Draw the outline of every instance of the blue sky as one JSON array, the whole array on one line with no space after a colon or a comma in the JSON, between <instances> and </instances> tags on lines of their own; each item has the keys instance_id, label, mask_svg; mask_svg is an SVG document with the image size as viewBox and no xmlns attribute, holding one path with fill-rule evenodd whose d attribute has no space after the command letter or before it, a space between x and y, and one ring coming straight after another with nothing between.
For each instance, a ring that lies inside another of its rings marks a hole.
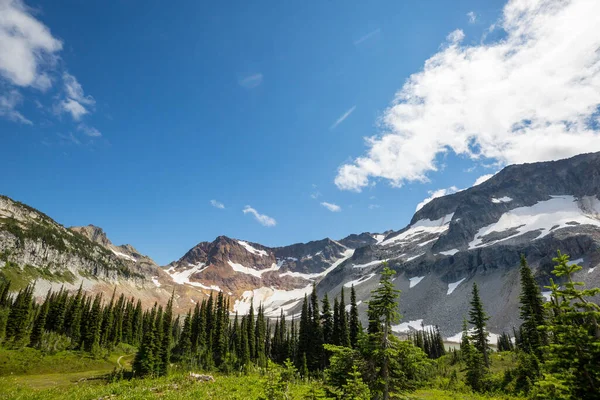
<instances>
[{"instance_id":1,"label":"blue sky","mask_svg":"<svg viewBox=\"0 0 600 400\"><path fill-rule=\"evenodd\" d=\"M3 164L0 192L42 210L66 226L92 224L103 227L115 244L130 243L162 264L175 260L199 241L209 241L222 234L274 246L368 231L377 232L405 227L422 199L472 186L478 177L496 172L504 164L559 158L599 148L598 125L582 122L598 119L598 74L590 66L598 40L593 33L595 5L579 1L552 14L545 9L554 0L515 1L401 1L237 2L89 1L0 1L0 63L0 130ZM586 87L547 85L557 73L567 78L584 74L590 77ZM549 41L569 52L570 65L557 62L566 55L546 52ZM566 41L574 25L580 26L578 46ZM557 64L556 70L540 73L541 61ZM549 134L554 139L536 151L524 150L540 143ZM565 111L564 102L569 95L579 101Z\"/></svg>"}]
</instances>

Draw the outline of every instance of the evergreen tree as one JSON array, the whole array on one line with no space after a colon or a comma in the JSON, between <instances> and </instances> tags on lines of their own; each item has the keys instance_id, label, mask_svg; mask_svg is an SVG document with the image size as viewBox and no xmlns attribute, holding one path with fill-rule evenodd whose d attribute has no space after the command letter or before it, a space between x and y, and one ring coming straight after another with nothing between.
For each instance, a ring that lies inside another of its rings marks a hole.
<instances>
[{"instance_id":1,"label":"evergreen tree","mask_svg":"<svg viewBox=\"0 0 600 400\"><path fill-rule=\"evenodd\" d=\"M162 326L159 328L162 329L161 340L159 354L160 360L158 366L157 373L162 376L167 375L171 356L172 334L172 311L174 295L174 291L168 302L162 317Z\"/></svg>"},{"instance_id":2,"label":"evergreen tree","mask_svg":"<svg viewBox=\"0 0 600 400\"><path fill-rule=\"evenodd\" d=\"M600 288L580 289L585 284L573 280L573 275L583 267L569 261L569 256L558 251L558 256L552 260L557 264L553 271L554 276L564 279L563 285L559 286L551 279L551 284L547 288L551 290L551 301L544 305L551 310L552 316L546 328L551 336L550 344L544 348L545 360L545 371L544 378L537 382L537 398L558 398L555 393L562 393L560 398L571 399L597 399L600 392L600 328L600 306L590 299L600 294Z\"/></svg>"},{"instance_id":3,"label":"evergreen tree","mask_svg":"<svg viewBox=\"0 0 600 400\"><path fill-rule=\"evenodd\" d=\"M392 278L395 272L388 267L386 262L384 262L379 286L372 293L372 300L368 302L369 312L369 317L372 318L372 323L379 327L376 333L370 334L371 340L375 342L377 356L380 360L379 376L383 383L382 394L384 400L388 400L390 395L390 367L392 355L390 348L392 334L391 329L392 324L399 321L401 316L398 311L398 300L400 291L394 288Z\"/></svg>"},{"instance_id":4,"label":"evergreen tree","mask_svg":"<svg viewBox=\"0 0 600 400\"><path fill-rule=\"evenodd\" d=\"M541 292L527 263L524 255L521 255L521 264L520 271L521 283L520 306L520 316L523 321L520 329L521 335L521 349L536 356L541 360L543 355L541 347L547 344L547 339L543 330L543 326L545 322L545 311Z\"/></svg>"},{"instance_id":5,"label":"evergreen tree","mask_svg":"<svg viewBox=\"0 0 600 400\"><path fill-rule=\"evenodd\" d=\"M50 298L50 290L48 294L37 315L34 323L30 338L30 347L39 347L41 342L45 327L47 314L48 314Z\"/></svg>"},{"instance_id":6,"label":"evergreen tree","mask_svg":"<svg viewBox=\"0 0 600 400\"><path fill-rule=\"evenodd\" d=\"M33 294L34 286L29 284L26 288L19 290L17 295L10 308L6 326L6 331L5 336L7 341L9 341L12 347L19 348L27 345L31 326L30 324L33 308Z\"/></svg>"},{"instance_id":7,"label":"evergreen tree","mask_svg":"<svg viewBox=\"0 0 600 400\"><path fill-rule=\"evenodd\" d=\"M326 293L322 301L322 310L321 317L322 323L323 339L324 343L331 344L333 343L333 316L331 311L331 307L327 293Z\"/></svg>"},{"instance_id":8,"label":"evergreen tree","mask_svg":"<svg viewBox=\"0 0 600 400\"><path fill-rule=\"evenodd\" d=\"M351 302L350 315L349 326L350 344L354 349L357 345L358 339L361 329L359 318L357 303L356 298L356 293L353 284L351 287Z\"/></svg>"},{"instance_id":9,"label":"evergreen tree","mask_svg":"<svg viewBox=\"0 0 600 400\"><path fill-rule=\"evenodd\" d=\"M156 329L154 315L150 315L148 319L148 325L144 331L144 333L139 350L136 354L133 364L133 371L135 376L142 377L153 375L156 369L157 355L157 350L155 344L155 339L154 334ZM156 305L151 313L154 314L156 311Z\"/></svg>"},{"instance_id":10,"label":"evergreen tree","mask_svg":"<svg viewBox=\"0 0 600 400\"><path fill-rule=\"evenodd\" d=\"M332 338L331 343L335 345L341 345L341 326L340 324L339 301L337 297L334 299L333 314L333 321Z\"/></svg>"},{"instance_id":11,"label":"evergreen tree","mask_svg":"<svg viewBox=\"0 0 600 400\"><path fill-rule=\"evenodd\" d=\"M489 319L488 315L485 312L479 295L479 291L476 283L474 281L472 292L472 298L470 302L469 321L474 327L474 331L472 338L474 347L481 353L486 368L489 368L489 352L488 333L486 329L486 324Z\"/></svg>"},{"instance_id":12,"label":"evergreen tree","mask_svg":"<svg viewBox=\"0 0 600 400\"><path fill-rule=\"evenodd\" d=\"M344 290L343 285L342 287L340 296L339 311L339 342L341 346L349 347L351 346L350 337L350 332L347 313L345 309L345 305Z\"/></svg>"}]
</instances>

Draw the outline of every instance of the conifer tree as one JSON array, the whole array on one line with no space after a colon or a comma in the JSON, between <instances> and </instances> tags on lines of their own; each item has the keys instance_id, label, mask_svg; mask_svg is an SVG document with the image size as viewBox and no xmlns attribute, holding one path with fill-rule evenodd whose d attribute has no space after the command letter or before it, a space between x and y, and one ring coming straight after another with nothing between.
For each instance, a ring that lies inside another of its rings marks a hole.
<instances>
[{"instance_id":1,"label":"conifer tree","mask_svg":"<svg viewBox=\"0 0 600 400\"><path fill-rule=\"evenodd\" d=\"M361 329L358 312L356 297L356 293L353 284L351 287L351 302L350 315L349 326L350 344L354 349L357 345L358 339Z\"/></svg>"},{"instance_id":2,"label":"conifer tree","mask_svg":"<svg viewBox=\"0 0 600 400\"><path fill-rule=\"evenodd\" d=\"M321 318L322 322L323 339L324 343L329 344L333 344L333 316L331 311L331 307L327 293L326 292L322 301L322 307Z\"/></svg>"},{"instance_id":3,"label":"conifer tree","mask_svg":"<svg viewBox=\"0 0 600 400\"><path fill-rule=\"evenodd\" d=\"M50 290L47 296L38 313L35 320L31 334L30 341L30 347L39 347L45 328L47 314L48 314L50 298Z\"/></svg>"},{"instance_id":4,"label":"conifer tree","mask_svg":"<svg viewBox=\"0 0 600 400\"><path fill-rule=\"evenodd\" d=\"M544 306L551 310L552 316L546 328L551 336L550 345L544 348L545 355L544 378L537 382L537 398L548 398L558 392L562 392L563 398L588 400L597 399L600 392L600 328L600 306L591 299L600 294L600 288L585 289L581 287L585 284L573 280L573 275L583 268L579 265L569 262L569 256L558 251L558 256L552 260L557 264L552 272L555 276L563 279L564 283L560 286L551 279L551 283L547 288L551 290L551 301Z\"/></svg>"},{"instance_id":5,"label":"conifer tree","mask_svg":"<svg viewBox=\"0 0 600 400\"><path fill-rule=\"evenodd\" d=\"M383 383L382 395L384 400L388 400L390 395L390 368L391 358L390 345L391 327L393 323L399 321L400 317L398 310L398 300L400 291L394 288L392 278L395 272L388 267L386 262L383 262L384 269L381 273L380 285L372 292L372 300L368 302L369 312L369 318L372 318L372 323L378 326L377 332L370 335L373 342L374 342L381 361L379 374L380 378Z\"/></svg>"},{"instance_id":6,"label":"conifer tree","mask_svg":"<svg viewBox=\"0 0 600 400\"><path fill-rule=\"evenodd\" d=\"M162 376L167 375L171 356L172 334L172 318L173 320L172 312L174 295L174 291L168 302L162 317L162 326L159 328L162 329L160 348L159 354L160 358L159 367L157 373Z\"/></svg>"},{"instance_id":7,"label":"conifer tree","mask_svg":"<svg viewBox=\"0 0 600 400\"><path fill-rule=\"evenodd\" d=\"M136 376L143 377L153 375L156 369L157 353L155 345L156 344L154 334L156 329L154 315L150 315L148 319L148 325L146 326L139 350L136 354L133 364L133 371ZM152 312L152 313L152 314L156 314L156 304Z\"/></svg>"},{"instance_id":8,"label":"conifer tree","mask_svg":"<svg viewBox=\"0 0 600 400\"><path fill-rule=\"evenodd\" d=\"M521 283L520 306L520 316L523 321L520 329L521 335L521 349L529 353L533 354L541 360L543 356L541 347L547 344L546 336L543 330L543 326L545 322L545 311L541 292L528 265L524 255L521 255L521 264L520 271Z\"/></svg>"},{"instance_id":9,"label":"conifer tree","mask_svg":"<svg viewBox=\"0 0 600 400\"><path fill-rule=\"evenodd\" d=\"M489 316L485 313L482 302L479 295L479 291L476 283L474 281L472 292L472 298L470 302L469 321L474 327L474 331L472 337L474 347L481 353L486 368L489 368L489 352L488 333L486 329L487 320L489 320Z\"/></svg>"},{"instance_id":10,"label":"conifer tree","mask_svg":"<svg viewBox=\"0 0 600 400\"><path fill-rule=\"evenodd\" d=\"M350 336L350 331L348 321L348 316L346 310L344 294L344 289L342 285L340 297L339 310L339 326L340 324L339 333L339 341L341 346L347 347L351 347Z\"/></svg>"},{"instance_id":11,"label":"conifer tree","mask_svg":"<svg viewBox=\"0 0 600 400\"><path fill-rule=\"evenodd\" d=\"M29 285L25 288L20 290L12 304L8 316L6 328L6 340L10 342L12 346L18 348L27 345L31 328L30 321L33 308L33 295L34 285Z\"/></svg>"},{"instance_id":12,"label":"conifer tree","mask_svg":"<svg viewBox=\"0 0 600 400\"><path fill-rule=\"evenodd\" d=\"M332 338L331 342L335 345L341 345L341 332L340 317L339 310L340 310L338 297L334 298L333 315L333 321Z\"/></svg>"},{"instance_id":13,"label":"conifer tree","mask_svg":"<svg viewBox=\"0 0 600 400\"><path fill-rule=\"evenodd\" d=\"M185 317L183 327L178 341L173 353L174 358L190 368L191 366L192 351L191 332L191 311L189 311Z\"/></svg>"}]
</instances>

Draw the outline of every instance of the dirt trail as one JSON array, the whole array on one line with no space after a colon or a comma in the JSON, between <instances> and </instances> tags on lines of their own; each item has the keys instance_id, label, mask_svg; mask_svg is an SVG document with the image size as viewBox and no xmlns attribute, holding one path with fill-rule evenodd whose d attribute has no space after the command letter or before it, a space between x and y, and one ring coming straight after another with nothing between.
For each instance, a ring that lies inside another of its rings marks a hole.
<instances>
[{"instance_id":1,"label":"dirt trail","mask_svg":"<svg viewBox=\"0 0 600 400\"><path fill-rule=\"evenodd\" d=\"M117 360L117 363L119 367L120 368L122 369L123 367L120 362L120 360L125 356L124 355L120 356Z\"/></svg>"}]
</instances>

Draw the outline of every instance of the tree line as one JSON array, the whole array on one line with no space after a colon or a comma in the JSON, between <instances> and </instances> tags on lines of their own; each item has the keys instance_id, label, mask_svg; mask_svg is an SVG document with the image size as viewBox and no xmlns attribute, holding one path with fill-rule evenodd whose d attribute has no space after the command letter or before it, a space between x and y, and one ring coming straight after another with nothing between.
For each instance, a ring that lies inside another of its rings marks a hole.
<instances>
[{"instance_id":1,"label":"tree line","mask_svg":"<svg viewBox=\"0 0 600 400\"><path fill-rule=\"evenodd\" d=\"M286 371L296 371L301 378L322 378L328 385L330 393L339 398L390 398L391 394L413 389L440 374L439 366L448 361L461 365L465 384L475 391L526 394L535 399L596 399L600 390L600 308L594 300L600 293L600 288L585 289L583 283L574 281L574 274L583 267L570 262L568 256L559 252L553 274L561 280L560 284L550 280L550 300L546 302L525 257L521 256L520 277L519 316L522 323L510 333L504 332L498 340L497 351L515 354L518 362L499 378L490 371L493 361L487 326L488 317L477 286L474 282L467 316L464 321L460 349L447 356L442 337L438 327L410 333L408 340L400 340L391 330L401 317L398 312L400 291L396 290L392 282L394 271L384 265L379 284L373 291L367 305L368 325L364 328L360 322L354 286L350 289L349 305L343 289L332 305L327 294L319 301L315 288L304 298L299 318L286 316L283 312L276 319L268 318L262 305L255 308L251 300L248 314L232 316L230 300L221 292L209 296L184 315L173 315L173 295L165 307L157 304L144 311L141 301L114 294L106 302L101 294L93 295L84 293L82 288L71 294L65 290L49 291L42 303L35 302L33 284L11 295L9 281L0 281L0 344L9 348L33 347L44 351L79 350L101 357L122 342L137 347L132 373L138 377L167 375L171 368L244 373L254 368L269 369L272 363L286 366Z\"/></svg>"}]
</instances>

